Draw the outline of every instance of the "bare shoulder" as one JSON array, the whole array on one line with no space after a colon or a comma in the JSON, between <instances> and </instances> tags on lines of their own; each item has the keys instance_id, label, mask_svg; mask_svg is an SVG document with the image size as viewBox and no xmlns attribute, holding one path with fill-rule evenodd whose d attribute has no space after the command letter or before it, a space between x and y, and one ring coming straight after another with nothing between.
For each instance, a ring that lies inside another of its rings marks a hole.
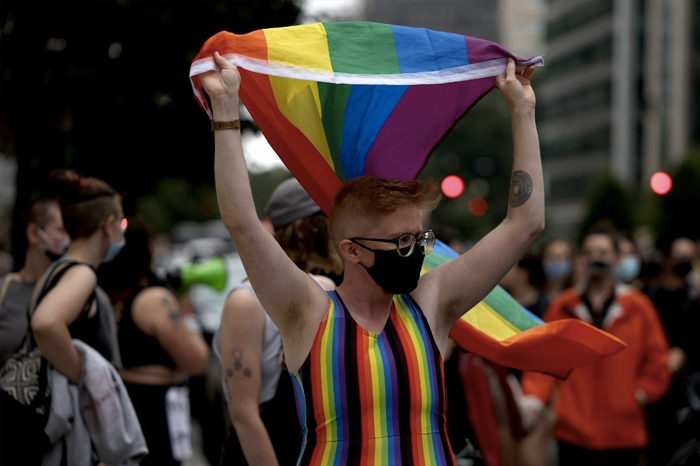
<instances>
[{"instance_id":1,"label":"bare shoulder","mask_svg":"<svg viewBox=\"0 0 700 466\"><path fill-rule=\"evenodd\" d=\"M134 300L133 307L144 306L151 308L155 306L160 306L168 308L174 306L179 306L177 299L173 292L167 288L162 286L150 286L141 291Z\"/></svg>"},{"instance_id":2,"label":"bare shoulder","mask_svg":"<svg viewBox=\"0 0 700 466\"><path fill-rule=\"evenodd\" d=\"M327 291L333 290L336 288L336 284L333 280L326 276L320 275L313 275L314 278L323 289Z\"/></svg>"},{"instance_id":3,"label":"bare shoulder","mask_svg":"<svg viewBox=\"0 0 700 466\"><path fill-rule=\"evenodd\" d=\"M250 315L250 312L263 311L262 305L253 290L246 287L239 287L230 292L226 299L223 311L225 315Z\"/></svg>"}]
</instances>

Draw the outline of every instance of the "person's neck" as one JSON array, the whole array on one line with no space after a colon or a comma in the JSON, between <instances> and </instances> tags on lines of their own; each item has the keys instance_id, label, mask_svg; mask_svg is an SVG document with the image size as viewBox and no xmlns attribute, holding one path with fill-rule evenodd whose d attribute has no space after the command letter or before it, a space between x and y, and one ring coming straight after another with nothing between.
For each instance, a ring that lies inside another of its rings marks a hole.
<instances>
[{"instance_id":1,"label":"person's neck","mask_svg":"<svg viewBox=\"0 0 700 466\"><path fill-rule=\"evenodd\" d=\"M87 238L80 238L72 240L69 248L64 257L66 258L85 263L91 266L96 270L102 262L103 254L101 250L102 246L101 242L102 238L97 234L94 234Z\"/></svg>"},{"instance_id":2,"label":"person's neck","mask_svg":"<svg viewBox=\"0 0 700 466\"><path fill-rule=\"evenodd\" d=\"M375 333L381 332L389 315L393 299L393 294L387 292L377 285L365 270L347 266L343 281L336 289L348 311L356 322L364 328Z\"/></svg>"},{"instance_id":3,"label":"person's neck","mask_svg":"<svg viewBox=\"0 0 700 466\"><path fill-rule=\"evenodd\" d=\"M586 290L586 294L593 305L597 308L614 293L615 281L614 277L603 277L605 278L591 279L589 281Z\"/></svg>"},{"instance_id":4,"label":"person's neck","mask_svg":"<svg viewBox=\"0 0 700 466\"><path fill-rule=\"evenodd\" d=\"M43 251L39 251L35 249L29 249L26 254L25 259L25 264L17 273L20 279L21 280L27 282L34 282L38 280L48 268L51 263L50 259L46 255Z\"/></svg>"}]
</instances>

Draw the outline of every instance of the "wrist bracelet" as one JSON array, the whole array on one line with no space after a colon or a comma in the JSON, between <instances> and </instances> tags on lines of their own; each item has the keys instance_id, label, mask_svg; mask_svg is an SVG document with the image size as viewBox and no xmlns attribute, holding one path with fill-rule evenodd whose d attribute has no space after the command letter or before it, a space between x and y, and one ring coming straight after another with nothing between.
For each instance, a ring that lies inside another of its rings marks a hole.
<instances>
[{"instance_id":1,"label":"wrist bracelet","mask_svg":"<svg viewBox=\"0 0 700 466\"><path fill-rule=\"evenodd\" d=\"M212 131L218 130L231 129L240 129L240 119L235 120L221 121L217 121L211 120L211 127Z\"/></svg>"}]
</instances>

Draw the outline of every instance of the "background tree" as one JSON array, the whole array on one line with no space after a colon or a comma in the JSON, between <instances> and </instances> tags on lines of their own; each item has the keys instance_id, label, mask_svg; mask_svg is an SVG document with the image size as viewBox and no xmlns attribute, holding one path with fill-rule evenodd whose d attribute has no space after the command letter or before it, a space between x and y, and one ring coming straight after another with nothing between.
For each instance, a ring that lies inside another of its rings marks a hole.
<instances>
[{"instance_id":1,"label":"background tree","mask_svg":"<svg viewBox=\"0 0 700 466\"><path fill-rule=\"evenodd\" d=\"M632 200L631 194L612 174L608 173L600 179L592 189L588 197L588 210L578 229L577 242L581 243L586 233L592 228L598 226L607 226L625 234L632 235L635 227Z\"/></svg>"},{"instance_id":2,"label":"background tree","mask_svg":"<svg viewBox=\"0 0 700 466\"><path fill-rule=\"evenodd\" d=\"M657 245L661 251L666 250L672 240L680 236L684 236L694 240L700 239L700 147L694 147L681 164L670 172L673 182L672 189L665 195L656 197L660 206L656 230L658 234Z\"/></svg>"},{"instance_id":3,"label":"background tree","mask_svg":"<svg viewBox=\"0 0 700 466\"><path fill-rule=\"evenodd\" d=\"M243 34L257 29L294 25L299 17L299 7L294 0L246 1L144 1L140 0L62 1L3 0L0 4L0 87L0 153L16 157L18 166L16 212L21 211L32 195L41 190L44 176L51 168L68 168L106 180L120 191L129 193L124 202L127 214L135 211L137 200L148 196L158 227L166 230L180 214L168 211L176 199L188 199L179 208L193 203L205 209L199 214L207 216L212 191L204 186L213 180L213 143L207 115L195 101L189 79L189 68L192 60L209 37L222 30ZM16 261L22 261L22 255L13 247ZM14 231L13 238L21 238L21 232ZM194 200L191 195L207 198Z\"/></svg>"}]
</instances>

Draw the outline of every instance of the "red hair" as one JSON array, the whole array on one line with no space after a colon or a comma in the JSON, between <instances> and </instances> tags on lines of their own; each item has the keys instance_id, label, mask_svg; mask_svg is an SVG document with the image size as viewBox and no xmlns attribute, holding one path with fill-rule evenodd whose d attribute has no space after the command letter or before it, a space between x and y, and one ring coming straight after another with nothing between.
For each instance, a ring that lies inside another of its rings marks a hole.
<instances>
[{"instance_id":1,"label":"red hair","mask_svg":"<svg viewBox=\"0 0 700 466\"><path fill-rule=\"evenodd\" d=\"M330 226L334 244L339 244L341 240L349 236L351 231L365 228L375 223L381 217L391 213L402 207L415 206L423 213L432 212L440 202L441 196L437 185L430 179L425 182L418 180L405 182L367 175L348 180L338 190L333 200L330 218Z\"/></svg>"}]
</instances>

